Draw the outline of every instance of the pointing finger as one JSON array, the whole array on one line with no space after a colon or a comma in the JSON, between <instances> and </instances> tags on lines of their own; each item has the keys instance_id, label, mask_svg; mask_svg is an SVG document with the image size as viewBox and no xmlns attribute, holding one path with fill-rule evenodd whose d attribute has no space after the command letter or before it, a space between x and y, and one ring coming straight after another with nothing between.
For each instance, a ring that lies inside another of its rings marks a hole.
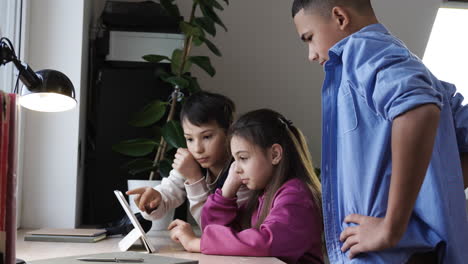
<instances>
[{"instance_id":1,"label":"pointing finger","mask_svg":"<svg viewBox=\"0 0 468 264\"><path fill-rule=\"evenodd\" d=\"M130 190L126 192L126 195L141 194L143 194L145 192L146 188L147 187L140 187L142 188L138 188Z\"/></svg>"}]
</instances>

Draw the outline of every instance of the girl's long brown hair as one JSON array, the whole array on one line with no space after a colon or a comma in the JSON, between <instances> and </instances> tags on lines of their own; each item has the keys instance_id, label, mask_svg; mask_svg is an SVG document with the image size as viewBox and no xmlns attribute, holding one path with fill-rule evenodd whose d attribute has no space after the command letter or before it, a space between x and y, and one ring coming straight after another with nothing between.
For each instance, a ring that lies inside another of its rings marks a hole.
<instances>
[{"instance_id":1,"label":"girl's long brown hair","mask_svg":"<svg viewBox=\"0 0 468 264\"><path fill-rule=\"evenodd\" d=\"M247 113L242 116L231 126L229 134L229 139L235 136L240 137L259 147L261 149L265 151L274 144L279 144L283 149L282 159L278 165L276 165L275 174L270 182L264 190L255 191L252 196L248 201L242 224L243 228L251 227L250 220L253 213L258 207L258 197L265 192L265 196L264 203L259 214L259 218L253 227L258 228L266 218L270 211L273 198L278 189L287 181L294 178L298 178L308 186L311 192L313 200L321 214L321 184L315 172L304 134L282 115L270 109L261 109Z\"/></svg>"}]
</instances>

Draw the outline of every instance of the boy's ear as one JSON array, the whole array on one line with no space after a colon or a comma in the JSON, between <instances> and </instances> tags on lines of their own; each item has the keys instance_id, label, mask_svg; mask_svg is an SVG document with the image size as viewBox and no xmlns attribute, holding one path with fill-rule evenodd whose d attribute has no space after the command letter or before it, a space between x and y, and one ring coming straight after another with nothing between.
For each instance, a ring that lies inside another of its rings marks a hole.
<instances>
[{"instance_id":1,"label":"boy's ear","mask_svg":"<svg viewBox=\"0 0 468 264\"><path fill-rule=\"evenodd\" d=\"M345 8L340 6L336 6L332 8L332 18L337 24L339 28L339 29L344 31L348 26L350 23L351 15L349 11Z\"/></svg>"},{"instance_id":2,"label":"boy's ear","mask_svg":"<svg viewBox=\"0 0 468 264\"><path fill-rule=\"evenodd\" d=\"M282 158L283 154L283 149L281 145L276 143L271 146L271 161L273 165L278 165Z\"/></svg>"}]
</instances>

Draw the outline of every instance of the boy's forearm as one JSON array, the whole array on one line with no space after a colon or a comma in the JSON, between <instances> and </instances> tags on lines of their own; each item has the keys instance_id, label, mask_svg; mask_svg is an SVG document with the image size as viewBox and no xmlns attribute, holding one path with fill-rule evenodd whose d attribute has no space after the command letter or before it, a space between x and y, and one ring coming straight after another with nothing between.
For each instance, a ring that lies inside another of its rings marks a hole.
<instances>
[{"instance_id":1,"label":"boy's forearm","mask_svg":"<svg viewBox=\"0 0 468 264\"><path fill-rule=\"evenodd\" d=\"M431 158L440 115L440 111L438 107L432 104L427 104L414 109L398 117L393 121L392 128L392 172L387 210L385 218L385 223L396 244L405 232L416 200L422 184Z\"/></svg>"},{"instance_id":2,"label":"boy's forearm","mask_svg":"<svg viewBox=\"0 0 468 264\"><path fill-rule=\"evenodd\" d=\"M468 188L468 153L461 153L461 161L463 173L464 183L464 187L465 189Z\"/></svg>"}]
</instances>

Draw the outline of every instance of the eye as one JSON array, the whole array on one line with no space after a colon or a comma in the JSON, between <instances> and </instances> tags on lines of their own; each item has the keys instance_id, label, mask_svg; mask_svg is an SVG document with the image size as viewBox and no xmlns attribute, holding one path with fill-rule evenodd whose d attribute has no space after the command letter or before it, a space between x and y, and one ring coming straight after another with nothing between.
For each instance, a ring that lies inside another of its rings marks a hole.
<instances>
[{"instance_id":1,"label":"eye","mask_svg":"<svg viewBox=\"0 0 468 264\"><path fill-rule=\"evenodd\" d=\"M244 161L248 159L248 157L242 156L241 156L238 158L242 161Z\"/></svg>"},{"instance_id":2,"label":"eye","mask_svg":"<svg viewBox=\"0 0 468 264\"><path fill-rule=\"evenodd\" d=\"M202 138L205 139L211 139L212 137L212 135L206 135Z\"/></svg>"},{"instance_id":3,"label":"eye","mask_svg":"<svg viewBox=\"0 0 468 264\"><path fill-rule=\"evenodd\" d=\"M313 37L311 34L310 36L306 37L305 41L306 39L306 42L311 42Z\"/></svg>"},{"instance_id":4,"label":"eye","mask_svg":"<svg viewBox=\"0 0 468 264\"><path fill-rule=\"evenodd\" d=\"M187 143L188 142L192 142L194 140L191 138L186 138Z\"/></svg>"}]
</instances>

